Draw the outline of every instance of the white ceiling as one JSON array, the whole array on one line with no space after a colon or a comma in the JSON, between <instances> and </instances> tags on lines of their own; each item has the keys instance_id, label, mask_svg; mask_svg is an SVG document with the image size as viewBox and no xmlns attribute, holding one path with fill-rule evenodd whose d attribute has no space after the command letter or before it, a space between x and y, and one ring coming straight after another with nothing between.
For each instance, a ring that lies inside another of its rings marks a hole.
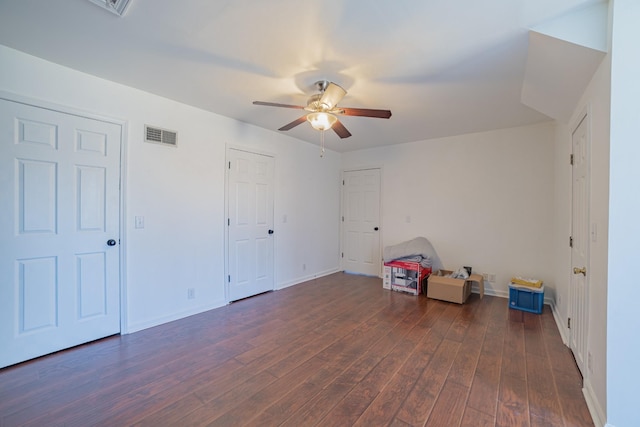
<instances>
[{"instance_id":1,"label":"white ceiling","mask_svg":"<svg viewBox=\"0 0 640 427\"><path fill-rule=\"evenodd\" d=\"M601 0L330 0L318 1L282 0L182 0L178 1L132 0L123 17L119 17L86 0L0 0L0 44L97 76L140 89L274 131L302 115L299 110L251 105L254 100L304 105L317 80L326 79L338 83L348 91L340 106L391 110L393 115L389 120L357 117L340 117L353 136L341 141L332 131L326 134L327 148L344 151L536 123L550 118L520 103L527 56L529 29ZM292 136L319 145L320 135L306 123L287 132Z\"/></svg>"}]
</instances>

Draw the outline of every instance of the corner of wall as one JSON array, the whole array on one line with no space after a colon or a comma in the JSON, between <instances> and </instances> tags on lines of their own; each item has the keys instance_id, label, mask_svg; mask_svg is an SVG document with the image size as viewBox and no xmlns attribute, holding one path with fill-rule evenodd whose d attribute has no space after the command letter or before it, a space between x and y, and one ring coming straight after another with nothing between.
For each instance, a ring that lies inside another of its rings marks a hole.
<instances>
[{"instance_id":1,"label":"corner of wall","mask_svg":"<svg viewBox=\"0 0 640 427\"><path fill-rule=\"evenodd\" d=\"M582 390L587 406L592 417L594 423L596 427L601 427L605 426L606 421L606 417L601 405L599 403L589 380L585 378L584 382L584 386ZM611 424L606 424L606 426L613 427Z\"/></svg>"}]
</instances>

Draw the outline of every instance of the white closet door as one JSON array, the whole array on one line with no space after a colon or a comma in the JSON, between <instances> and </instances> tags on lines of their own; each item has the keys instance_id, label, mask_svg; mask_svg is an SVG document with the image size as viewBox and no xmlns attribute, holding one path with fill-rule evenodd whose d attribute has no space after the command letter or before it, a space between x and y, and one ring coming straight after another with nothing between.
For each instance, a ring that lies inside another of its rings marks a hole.
<instances>
[{"instance_id":1,"label":"white closet door","mask_svg":"<svg viewBox=\"0 0 640 427\"><path fill-rule=\"evenodd\" d=\"M376 276L381 276L381 259L379 223L380 219L380 169L366 169L368 170L346 171L343 175L344 182L343 191L343 235L342 239L343 249L343 269L348 272Z\"/></svg>"},{"instance_id":2,"label":"white closet door","mask_svg":"<svg viewBox=\"0 0 640 427\"><path fill-rule=\"evenodd\" d=\"M0 207L0 279L0 367L6 366L117 333L120 329L119 202L121 126L6 100L0 100Z\"/></svg>"},{"instance_id":3,"label":"white closet door","mask_svg":"<svg viewBox=\"0 0 640 427\"><path fill-rule=\"evenodd\" d=\"M274 193L274 161L273 157L234 149L229 149L228 154L228 206L229 210L228 221L228 300L232 301L244 298L274 289Z\"/></svg>"}]
</instances>

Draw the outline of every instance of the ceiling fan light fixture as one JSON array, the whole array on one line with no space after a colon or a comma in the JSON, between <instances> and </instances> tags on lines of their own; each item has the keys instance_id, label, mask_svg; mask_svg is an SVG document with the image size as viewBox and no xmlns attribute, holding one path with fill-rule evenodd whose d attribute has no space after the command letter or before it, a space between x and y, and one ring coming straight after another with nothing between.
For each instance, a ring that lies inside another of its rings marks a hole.
<instances>
[{"instance_id":1,"label":"ceiling fan light fixture","mask_svg":"<svg viewBox=\"0 0 640 427\"><path fill-rule=\"evenodd\" d=\"M323 131L330 129L337 120L336 116L332 114L324 112L314 112L310 113L306 116L307 120L315 130Z\"/></svg>"},{"instance_id":2,"label":"ceiling fan light fixture","mask_svg":"<svg viewBox=\"0 0 640 427\"><path fill-rule=\"evenodd\" d=\"M330 110L334 108L342 99L347 93L342 87L336 84L331 82L323 81L322 88L323 86L321 97L319 101L320 106L325 110Z\"/></svg>"}]
</instances>

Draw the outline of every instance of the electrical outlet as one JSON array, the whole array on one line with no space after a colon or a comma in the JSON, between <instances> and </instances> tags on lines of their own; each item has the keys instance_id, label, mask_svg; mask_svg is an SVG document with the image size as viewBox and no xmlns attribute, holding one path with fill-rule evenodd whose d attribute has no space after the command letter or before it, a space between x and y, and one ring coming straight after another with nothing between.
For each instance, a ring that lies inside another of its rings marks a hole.
<instances>
[{"instance_id":1,"label":"electrical outlet","mask_svg":"<svg viewBox=\"0 0 640 427\"><path fill-rule=\"evenodd\" d=\"M494 283L495 283L496 279L496 277L495 273L488 273L488 276L489 282Z\"/></svg>"},{"instance_id":2,"label":"electrical outlet","mask_svg":"<svg viewBox=\"0 0 640 427\"><path fill-rule=\"evenodd\" d=\"M483 279L483 280L488 282L489 281L489 277L488 273L482 273Z\"/></svg>"},{"instance_id":3,"label":"electrical outlet","mask_svg":"<svg viewBox=\"0 0 640 427\"><path fill-rule=\"evenodd\" d=\"M306 264L303 264L302 266L302 270L305 271L306 271Z\"/></svg>"},{"instance_id":4,"label":"electrical outlet","mask_svg":"<svg viewBox=\"0 0 640 427\"><path fill-rule=\"evenodd\" d=\"M190 299L195 299L195 288L188 288L187 293L187 298Z\"/></svg>"}]
</instances>

